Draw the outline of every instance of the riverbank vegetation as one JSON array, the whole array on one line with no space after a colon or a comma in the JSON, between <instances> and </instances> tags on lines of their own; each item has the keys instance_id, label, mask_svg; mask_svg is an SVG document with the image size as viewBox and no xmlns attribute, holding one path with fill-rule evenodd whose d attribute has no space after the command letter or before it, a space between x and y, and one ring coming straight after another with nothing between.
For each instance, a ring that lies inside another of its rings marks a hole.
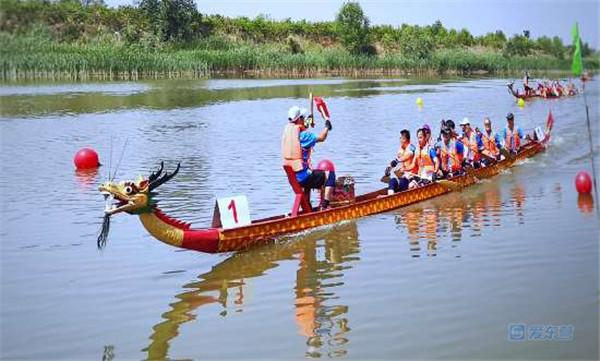
<instances>
[{"instance_id":1,"label":"riverbank vegetation","mask_svg":"<svg viewBox=\"0 0 600 361\"><path fill-rule=\"evenodd\" d=\"M532 39L528 31L508 37L501 30L475 37L466 29L446 29L440 21L428 26L401 25L397 27L371 24L358 3L348 2L341 7L336 19L322 22L294 21L289 19L278 21L262 16L252 19L242 17L236 18L200 14L193 0L143 0L136 6L108 7L92 0L61 0L54 2L43 0L0 0L0 59L3 79L38 78L54 78L59 79L172 77L181 76L204 77L221 74L279 76L358 75L419 73L483 73L516 72L524 69L565 70L570 66L571 46L564 45L560 37ZM583 47L584 63L588 69L600 69L600 56L584 42Z\"/></svg>"}]
</instances>

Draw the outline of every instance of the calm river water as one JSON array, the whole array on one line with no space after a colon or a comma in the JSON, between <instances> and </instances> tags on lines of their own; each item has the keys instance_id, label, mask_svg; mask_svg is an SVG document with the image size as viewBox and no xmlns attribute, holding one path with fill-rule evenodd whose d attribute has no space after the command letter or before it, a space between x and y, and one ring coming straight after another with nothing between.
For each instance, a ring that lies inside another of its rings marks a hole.
<instances>
[{"instance_id":1,"label":"calm river water","mask_svg":"<svg viewBox=\"0 0 600 361\"><path fill-rule=\"evenodd\" d=\"M599 217L589 199L579 198L572 183L577 170L591 169L583 96L557 100L534 100L521 110L504 87L508 79L331 79L313 80L179 80L114 83L0 85L1 176L0 253L1 258L0 359L50 360L209 359L289 359L343 357L355 359L499 359L597 359L599 355ZM96 187L118 163L117 179L131 179L151 171L163 159L169 168L182 161L180 174L160 189L161 209L198 227L210 224L216 196L246 194L253 218L290 211L292 193L280 165L280 138L290 105L305 105L310 91L327 99L334 127L326 142L317 146L313 159L332 158L340 175L349 174L356 178L358 194L383 187L378 178L396 150L399 131L405 127L413 131L426 121L438 132L440 118L469 119L480 128L485 115L501 130L506 112L515 112L517 124L527 129L544 124L550 107L555 117L555 133L548 151L492 179L460 192L391 212L347 222L285 238L273 244L236 254L211 255L171 248L149 237L136 217L123 214L114 217L107 247L100 252L95 246L105 202ZM84 145L97 148L104 166L96 173L76 173L71 158ZM598 142L599 81L593 81L587 91L594 141ZM414 103L421 96L425 104L421 111Z\"/></svg>"}]
</instances>

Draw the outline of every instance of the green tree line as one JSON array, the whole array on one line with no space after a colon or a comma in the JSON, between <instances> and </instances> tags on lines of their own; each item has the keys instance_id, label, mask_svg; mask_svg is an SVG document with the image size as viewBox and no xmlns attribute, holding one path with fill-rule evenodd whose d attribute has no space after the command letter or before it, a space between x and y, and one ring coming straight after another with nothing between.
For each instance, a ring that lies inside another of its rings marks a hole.
<instances>
[{"instance_id":1,"label":"green tree line","mask_svg":"<svg viewBox=\"0 0 600 361\"><path fill-rule=\"evenodd\" d=\"M475 57L487 54L495 62L508 62L512 58L540 57L555 60L562 67L570 57L572 49L556 36L552 38L544 36L532 39L528 30L508 36L500 30L476 37L466 29L448 29L438 20L433 24L425 26L403 24L399 26L372 25L358 2L348 1L342 5L335 19L319 22L284 20L274 20L262 15L252 19L245 17L230 18L218 15L206 15L199 12L194 0L142 0L134 6L107 7L101 0L0 0L0 44L6 49L18 50L27 42L28 51L36 51L34 41L22 39L38 39L47 51L50 42L54 51L87 47L114 46L135 51L165 52L170 51L210 51L233 52L245 47L267 48L276 52L305 57L310 62L311 57L334 53L358 57L372 57L374 63L385 64L386 59L403 59L401 63L423 65L423 62L436 62L445 54L453 54L448 62L442 60L440 70L459 68L452 59L462 58L461 62L471 53ZM595 67L598 62L598 54L584 41L582 51L584 57L592 57L591 66ZM5 67L19 67L18 63L5 63ZM477 70L468 65L466 70ZM3 55L12 56L5 50Z\"/></svg>"}]
</instances>

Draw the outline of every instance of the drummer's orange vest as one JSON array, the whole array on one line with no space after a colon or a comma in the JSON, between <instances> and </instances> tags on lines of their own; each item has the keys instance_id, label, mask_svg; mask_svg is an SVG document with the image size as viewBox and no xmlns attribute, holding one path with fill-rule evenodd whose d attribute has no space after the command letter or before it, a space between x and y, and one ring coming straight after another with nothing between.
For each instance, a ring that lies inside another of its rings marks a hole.
<instances>
[{"instance_id":1,"label":"drummer's orange vest","mask_svg":"<svg viewBox=\"0 0 600 361\"><path fill-rule=\"evenodd\" d=\"M517 129L513 129L512 131L507 127L504 129L506 130L505 147L509 150L513 151L514 150L518 150L520 146L520 140Z\"/></svg>"},{"instance_id":2,"label":"drummer's orange vest","mask_svg":"<svg viewBox=\"0 0 600 361\"><path fill-rule=\"evenodd\" d=\"M416 173L418 169L418 165L416 163L414 167L414 168L411 169L410 167L414 159L415 155L414 151L412 155L406 160L403 163L402 161L403 171L407 171L412 173ZM400 148L399 157L404 157L411 150L408 150L412 147L410 143L405 147L403 149L402 145Z\"/></svg>"},{"instance_id":3,"label":"drummer's orange vest","mask_svg":"<svg viewBox=\"0 0 600 361\"><path fill-rule=\"evenodd\" d=\"M451 139L449 145L446 145L443 141L440 146L441 154L441 163L443 171L453 171L451 172L457 171L461 169L462 159L462 155L457 154L456 147L456 141ZM451 163L450 168L448 164L451 159Z\"/></svg>"},{"instance_id":4,"label":"drummer's orange vest","mask_svg":"<svg viewBox=\"0 0 600 361\"><path fill-rule=\"evenodd\" d=\"M435 164L429 153L430 153L430 146L427 145L423 148L419 148L417 155L417 162L419 175L422 179L428 177L435 172Z\"/></svg>"},{"instance_id":5,"label":"drummer's orange vest","mask_svg":"<svg viewBox=\"0 0 600 361\"><path fill-rule=\"evenodd\" d=\"M476 136L474 131L472 131L470 136L466 136L465 134L461 140L465 146L466 147L468 148L471 153L473 153L473 156L472 160L476 161L480 161L480 156L477 143Z\"/></svg>"},{"instance_id":6,"label":"drummer's orange vest","mask_svg":"<svg viewBox=\"0 0 600 361\"><path fill-rule=\"evenodd\" d=\"M489 136L484 131L482 134L482 140L485 150L486 150L495 155L499 152L495 139L496 136L493 130Z\"/></svg>"},{"instance_id":7,"label":"drummer's orange vest","mask_svg":"<svg viewBox=\"0 0 600 361\"><path fill-rule=\"evenodd\" d=\"M295 124L290 123L285 127L282 138L281 144L283 164L285 166L289 166L296 172L301 171L303 167L302 151L299 139L300 131L300 126Z\"/></svg>"}]
</instances>

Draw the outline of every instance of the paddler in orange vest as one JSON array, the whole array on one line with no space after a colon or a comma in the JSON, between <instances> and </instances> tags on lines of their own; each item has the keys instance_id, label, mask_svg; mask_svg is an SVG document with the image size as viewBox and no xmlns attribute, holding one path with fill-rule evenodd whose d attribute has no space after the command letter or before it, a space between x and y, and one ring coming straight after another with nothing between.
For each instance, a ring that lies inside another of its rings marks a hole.
<instances>
[{"instance_id":1,"label":"paddler in orange vest","mask_svg":"<svg viewBox=\"0 0 600 361\"><path fill-rule=\"evenodd\" d=\"M514 113L508 113L506 117L507 121L507 127L504 128L501 137L504 143L504 148L512 153L516 154L519 150L521 141L524 137L523 131L519 127L515 128L514 121Z\"/></svg>"},{"instance_id":2,"label":"paddler in orange vest","mask_svg":"<svg viewBox=\"0 0 600 361\"><path fill-rule=\"evenodd\" d=\"M388 183L388 195L408 189L410 180L413 174L417 174L417 166L415 165L414 158L416 151L416 147L410 143L410 134L409 130L405 129L400 132L400 145L395 159L391 161L390 166L386 170L386 175L390 176L390 180ZM408 174L404 175L406 171Z\"/></svg>"},{"instance_id":3,"label":"paddler in orange vest","mask_svg":"<svg viewBox=\"0 0 600 361\"><path fill-rule=\"evenodd\" d=\"M479 150L481 145L482 147L481 141L477 137L476 132L471 128L469 119L465 117L460 124L462 128L463 134L461 140L465 147L465 156L464 158L467 163L475 168L480 168L480 157Z\"/></svg>"},{"instance_id":4,"label":"paddler in orange vest","mask_svg":"<svg viewBox=\"0 0 600 361\"><path fill-rule=\"evenodd\" d=\"M458 175L462 173L462 167L464 152L464 144L459 140L452 138L452 133L450 129L446 127L443 127L441 133L441 141L439 142L437 147L438 151L438 156L440 160L440 168L444 177L450 177Z\"/></svg>"},{"instance_id":5,"label":"paddler in orange vest","mask_svg":"<svg viewBox=\"0 0 600 361\"><path fill-rule=\"evenodd\" d=\"M482 161L488 165L492 163L492 159L500 160L501 155L499 150L502 143L500 137L492 130L492 126L491 121L487 116L484 120L484 132L479 132L479 136L481 140L482 145L481 152L485 156Z\"/></svg>"},{"instance_id":6,"label":"paddler in orange vest","mask_svg":"<svg viewBox=\"0 0 600 361\"><path fill-rule=\"evenodd\" d=\"M411 168L418 167L418 173L411 181L409 185L410 189L427 184L435 180L438 172L441 174L439 167L439 160L436 154L435 148L426 143L428 142L425 130L421 128L417 132L419 146L415 155Z\"/></svg>"},{"instance_id":7,"label":"paddler in orange vest","mask_svg":"<svg viewBox=\"0 0 600 361\"><path fill-rule=\"evenodd\" d=\"M316 143L325 141L332 126L330 120L326 117L325 126L318 136L306 130L312 122L310 115L306 109L301 109L296 106L292 106L288 112L288 123L284 130L282 138L282 151L283 165L291 167L296 174L296 179L303 188L308 189L321 189L325 186L322 208L328 208L335 185L335 172L312 169L311 160L311 152Z\"/></svg>"}]
</instances>

